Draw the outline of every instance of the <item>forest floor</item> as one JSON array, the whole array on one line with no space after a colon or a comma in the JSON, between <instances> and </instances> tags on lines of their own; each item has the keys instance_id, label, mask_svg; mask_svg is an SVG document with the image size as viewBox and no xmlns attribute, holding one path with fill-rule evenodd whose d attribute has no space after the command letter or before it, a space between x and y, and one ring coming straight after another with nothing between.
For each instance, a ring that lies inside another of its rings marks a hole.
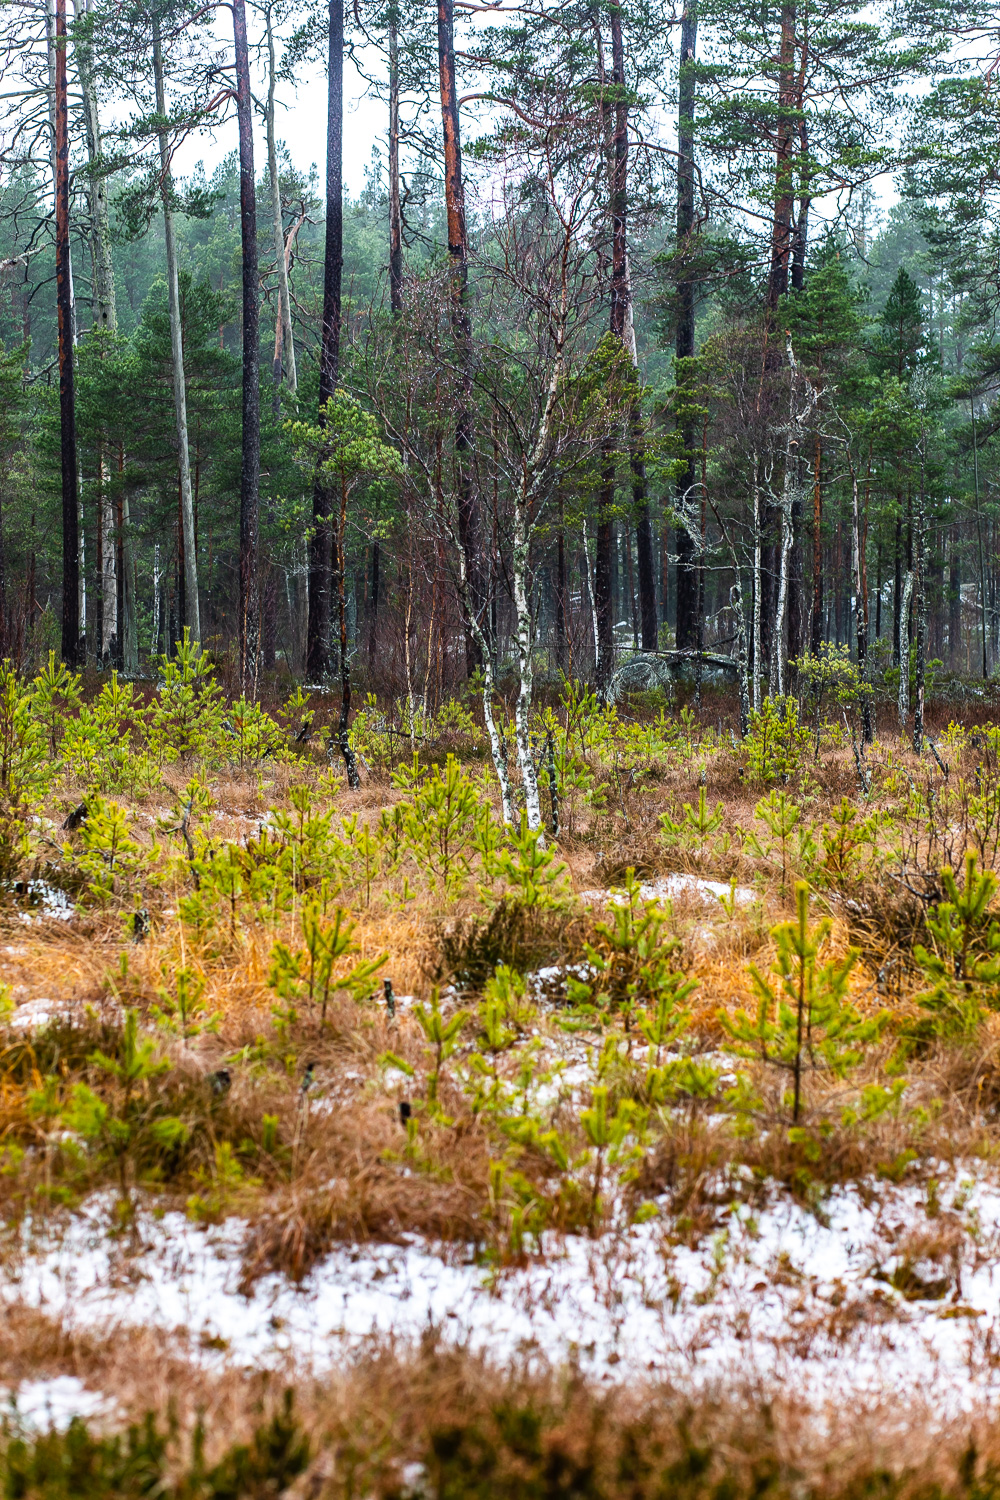
<instances>
[{"instance_id":1,"label":"forest floor","mask_svg":"<svg viewBox=\"0 0 1000 1500\"><path fill-rule=\"evenodd\" d=\"M607 712L571 694L539 723L554 741L559 836L502 828L476 719L457 704L421 724L416 758L391 709L366 708L355 730L363 786L351 792L316 740L302 748L279 716L249 732L237 704L176 760L136 705L121 713L114 765L79 748L89 709L69 708L8 841L12 888L0 929L0 1212L0 1390L6 1392L0 1458L7 1493L356 1496L1000 1494L1000 904L995 901L1000 815L1000 729L961 710L923 754L886 732L858 759L844 727L766 710L742 743L723 727L718 704L700 716L647 705Z\"/></svg>"}]
</instances>

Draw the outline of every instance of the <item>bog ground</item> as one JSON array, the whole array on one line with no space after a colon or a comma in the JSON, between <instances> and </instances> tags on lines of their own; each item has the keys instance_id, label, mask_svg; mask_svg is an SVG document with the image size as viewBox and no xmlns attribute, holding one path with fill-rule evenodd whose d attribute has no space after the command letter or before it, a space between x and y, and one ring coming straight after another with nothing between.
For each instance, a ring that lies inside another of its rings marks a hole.
<instances>
[{"instance_id":1,"label":"bog ground","mask_svg":"<svg viewBox=\"0 0 1000 1500\"><path fill-rule=\"evenodd\" d=\"M704 1494L992 1493L1000 1320L998 1122L1000 739L988 702L951 704L920 758L895 733L893 707L874 701L879 738L863 752L849 716L802 720L797 699L767 704L740 741L723 697L694 709L648 696L609 708L568 682L538 713L543 829L504 824L484 731L462 701L410 722L402 705L368 703L351 730L363 785L347 789L329 727L339 705L297 693L284 708L224 702L205 661L179 655L155 692L111 679L84 684L53 665L31 682L5 676L0 711L5 756L2 1116L4 1474L9 1494L313 1494L317 1495Z\"/></svg>"}]
</instances>

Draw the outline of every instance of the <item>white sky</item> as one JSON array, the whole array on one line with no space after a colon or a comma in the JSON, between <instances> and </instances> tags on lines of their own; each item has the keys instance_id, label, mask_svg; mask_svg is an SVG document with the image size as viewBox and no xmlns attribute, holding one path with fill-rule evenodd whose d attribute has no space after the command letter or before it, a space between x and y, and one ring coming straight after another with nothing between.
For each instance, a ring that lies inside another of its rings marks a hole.
<instances>
[{"instance_id":1,"label":"white sky","mask_svg":"<svg viewBox=\"0 0 1000 1500\"><path fill-rule=\"evenodd\" d=\"M285 83L277 89L276 136L287 143L294 166L306 173L313 163L319 170L321 194L325 170L326 144L326 68L312 63L304 71L296 89ZM373 147L377 142L384 151L388 125L386 104L365 96L365 85L350 60L345 60L344 81L344 140L343 173L345 189L353 198L363 189ZM188 176L198 161L203 161L209 176L215 166L238 147L236 121L234 117L217 130L190 137L175 154L174 171L178 177ZM263 123L259 118L255 119L255 167L259 176L266 167L266 137ZM262 96L265 91L263 78L254 77L254 91Z\"/></svg>"}]
</instances>

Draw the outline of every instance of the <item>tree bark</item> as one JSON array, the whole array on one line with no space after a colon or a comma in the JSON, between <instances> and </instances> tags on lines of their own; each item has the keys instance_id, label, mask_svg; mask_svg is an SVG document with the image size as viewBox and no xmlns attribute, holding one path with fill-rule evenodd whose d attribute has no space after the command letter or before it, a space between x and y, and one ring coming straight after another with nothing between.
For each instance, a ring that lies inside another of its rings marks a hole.
<instances>
[{"instance_id":1,"label":"tree bark","mask_svg":"<svg viewBox=\"0 0 1000 1500\"><path fill-rule=\"evenodd\" d=\"M812 604L810 638L810 653L814 658L819 656L822 642L823 610L822 506L822 441L818 432L814 439L813 468L813 545L812 568Z\"/></svg>"},{"instance_id":2,"label":"tree bark","mask_svg":"<svg viewBox=\"0 0 1000 1500\"><path fill-rule=\"evenodd\" d=\"M337 731L338 746L345 765L349 788L356 789L361 785L355 756L349 740L349 727L351 703L351 681L348 642L346 598L346 542L347 486L342 482L335 547L335 576L338 605L339 647L338 653L341 679L341 707Z\"/></svg>"},{"instance_id":3,"label":"tree bark","mask_svg":"<svg viewBox=\"0 0 1000 1500\"><path fill-rule=\"evenodd\" d=\"M275 108L276 64L271 5L266 10L266 27L269 67L266 118L268 162L271 197L275 261L278 284L278 310L277 323L280 330L280 345L276 338L273 403L275 415L280 415L280 387L283 376L290 391L295 392L297 388L297 374L291 314L287 256L284 231L275 131Z\"/></svg>"},{"instance_id":4,"label":"tree bark","mask_svg":"<svg viewBox=\"0 0 1000 1500\"><path fill-rule=\"evenodd\" d=\"M567 584L565 546L564 497L560 490L559 497L559 513L556 540L557 546L556 569L556 615L555 622L556 644L556 664L559 671L565 674L567 663Z\"/></svg>"},{"instance_id":5,"label":"tree bark","mask_svg":"<svg viewBox=\"0 0 1000 1500\"><path fill-rule=\"evenodd\" d=\"M56 287L58 340L63 572L61 650L66 664L73 669L80 664L80 578L77 453L75 415L73 309L69 228L69 155L65 0L55 0L51 48L53 52L54 186L56 232Z\"/></svg>"},{"instance_id":6,"label":"tree bark","mask_svg":"<svg viewBox=\"0 0 1000 1500\"><path fill-rule=\"evenodd\" d=\"M395 4L391 4L388 23L389 85L389 129L388 152L389 206L389 273L390 305L393 315L399 315L403 306L403 266L402 221L399 154L399 85L398 18Z\"/></svg>"},{"instance_id":7,"label":"tree bark","mask_svg":"<svg viewBox=\"0 0 1000 1500\"><path fill-rule=\"evenodd\" d=\"M762 707L763 661L762 598L763 582L762 549L763 524L762 519L763 502L759 475L760 461L759 455L755 453L753 459L753 601L752 624L753 676L752 687L754 712L760 712Z\"/></svg>"},{"instance_id":8,"label":"tree bark","mask_svg":"<svg viewBox=\"0 0 1000 1500\"><path fill-rule=\"evenodd\" d=\"M780 299L788 290L789 265L792 242L792 219L795 205L792 142L794 128L795 90L794 50L797 13L795 4L785 0L781 7L778 92L775 146L775 192L771 242L771 255L767 294L768 313L773 321Z\"/></svg>"},{"instance_id":9,"label":"tree bark","mask_svg":"<svg viewBox=\"0 0 1000 1500\"><path fill-rule=\"evenodd\" d=\"M925 493L925 432L921 431L921 467L915 532L914 561L914 610L915 620L914 643L914 705L913 750L919 756L922 752L924 729L925 664L927 632L927 549Z\"/></svg>"},{"instance_id":10,"label":"tree bark","mask_svg":"<svg viewBox=\"0 0 1000 1500\"><path fill-rule=\"evenodd\" d=\"M873 730L870 699L864 691L868 680L868 639L869 625L865 558L866 542L866 522L863 530L861 521L858 490L858 481L852 465L852 528L853 542L856 646L859 678L862 686L861 707L862 729L862 744L867 745L873 741Z\"/></svg>"},{"instance_id":11,"label":"tree bark","mask_svg":"<svg viewBox=\"0 0 1000 1500\"><path fill-rule=\"evenodd\" d=\"M697 10L695 0L688 0L682 15L678 77L678 146L676 248L683 272L685 259L690 257L694 224L695 180L694 141L694 116L696 97ZM678 649L687 650L695 647L699 633L697 621L698 572L693 539L683 524L676 530L676 642ZM683 368L679 362L693 358L695 353L695 283L686 271L677 282L677 315L675 345L675 382L683 378ZM677 497L680 504L688 502L698 480L694 452L696 429L693 418L685 418L679 423L683 449L683 468L677 479Z\"/></svg>"},{"instance_id":12,"label":"tree bark","mask_svg":"<svg viewBox=\"0 0 1000 1500\"><path fill-rule=\"evenodd\" d=\"M970 398L973 447L976 525L978 554L981 631L981 652L982 674L984 681L988 678L988 650L987 605L983 536L983 523L980 502L980 493L977 426L974 399Z\"/></svg>"},{"instance_id":13,"label":"tree bark","mask_svg":"<svg viewBox=\"0 0 1000 1500\"><path fill-rule=\"evenodd\" d=\"M339 377L343 243L342 153L343 145L343 0L329 0L326 199L323 318L321 334L319 381L319 426L326 425L326 403L335 393ZM330 496L319 482L313 495L313 533L310 544L309 603L307 634L307 671L314 680L322 680L330 670L331 584L335 565Z\"/></svg>"},{"instance_id":14,"label":"tree bark","mask_svg":"<svg viewBox=\"0 0 1000 1500\"><path fill-rule=\"evenodd\" d=\"M256 192L254 172L251 93L244 0L233 0L237 116L239 128L240 206L242 253L243 368L242 373L242 455L240 509L239 653L241 681L245 692L256 694L260 640L260 611L258 569L260 448L259 375L259 279L257 255Z\"/></svg>"},{"instance_id":15,"label":"tree bark","mask_svg":"<svg viewBox=\"0 0 1000 1500\"><path fill-rule=\"evenodd\" d=\"M641 387L632 304L631 272L627 238L628 184L628 113L621 6L615 3L610 10L613 82L616 98L612 187L613 204L612 333L617 322L621 322L622 338L631 361L635 391L629 410L629 449L632 495L637 541L638 585L642 650L655 652L658 636L653 558L653 543L645 460L645 433L641 404ZM614 305L616 296L622 305L617 310Z\"/></svg>"},{"instance_id":16,"label":"tree bark","mask_svg":"<svg viewBox=\"0 0 1000 1500\"><path fill-rule=\"evenodd\" d=\"M481 626L487 622L481 510L475 474L475 425L473 401L473 354L471 322L468 306L468 243L454 51L454 0L437 0L437 33L444 155L448 248L452 271L451 298L451 324L457 352L460 376L455 434L455 448L458 470L458 524L459 544L467 556L466 600ZM471 674L480 663L482 648L477 633L467 627L466 638L467 671Z\"/></svg>"},{"instance_id":17,"label":"tree bark","mask_svg":"<svg viewBox=\"0 0 1000 1500\"><path fill-rule=\"evenodd\" d=\"M612 5L612 83L615 101L609 160L611 235L611 267L609 333L625 353L630 294L627 245L628 110L624 90L624 69L619 7ZM617 443L612 435L603 444L601 485L598 500L595 564L595 588L598 628L596 676L599 692L606 689L613 670L615 649L614 628L615 599L614 576L614 497ZM597 40L599 82L603 87L605 80L603 54L599 30ZM600 107L602 125L606 139L608 114L602 91Z\"/></svg>"},{"instance_id":18,"label":"tree bark","mask_svg":"<svg viewBox=\"0 0 1000 1500\"><path fill-rule=\"evenodd\" d=\"M201 635L196 546L190 463L182 325L177 259L171 198L171 171L166 128L161 128L158 132L166 259L176 446L179 472L180 536L183 551L184 619L193 645L200 646ZM154 80L157 114L166 119L165 83L159 17L154 11L152 22Z\"/></svg>"},{"instance_id":19,"label":"tree bark","mask_svg":"<svg viewBox=\"0 0 1000 1500\"><path fill-rule=\"evenodd\" d=\"M959 667L961 659L961 570L959 556L959 543L960 535L958 523L953 523L950 532L950 545L948 569L948 598L949 604L948 627L948 656L950 665L954 671Z\"/></svg>"},{"instance_id":20,"label":"tree bark","mask_svg":"<svg viewBox=\"0 0 1000 1500\"><path fill-rule=\"evenodd\" d=\"M93 267L93 310L95 327L112 332L116 330L116 310L107 189L107 181L101 169L102 145L98 107L93 85L93 57L90 37L86 36L82 44L78 41L75 49L82 100L90 173L89 186ZM89 16L92 8L91 0L73 0L77 24Z\"/></svg>"},{"instance_id":21,"label":"tree bark","mask_svg":"<svg viewBox=\"0 0 1000 1500\"><path fill-rule=\"evenodd\" d=\"M88 157L92 260L92 310L95 328L113 335L116 330L116 307L106 179L101 170L102 146L99 113L93 83L93 54L91 37L85 29L82 40L78 32L75 48L83 108ZM98 661L102 668L118 658L117 560L112 510L105 492L105 472L104 441L102 432L97 439L96 468L97 509L96 522L96 559L97 603L95 641ZM78 27L85 23L91 11L91 0L73 0Z\"/></svg>"},{"instance_id":22,"label":"tree bark","mask_svg":"<svg viewBox=\"0 0 1000 1500\"><path fill-rule=\"evenodd\" d=\"M901 729L905 729L909 710L909 657L908 622L914 579L913 570L908 568L902 583L900 608L897 624L897 637L896 646L900 668L900 675L897 704L899 725Z\"/></svg>"}]
</instances>

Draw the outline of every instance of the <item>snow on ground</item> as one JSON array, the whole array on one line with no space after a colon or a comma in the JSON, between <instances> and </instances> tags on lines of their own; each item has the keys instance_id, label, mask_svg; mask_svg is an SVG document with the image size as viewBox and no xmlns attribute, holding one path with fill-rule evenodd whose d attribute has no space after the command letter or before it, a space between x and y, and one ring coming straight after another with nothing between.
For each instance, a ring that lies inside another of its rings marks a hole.
<instances>
[{"instance_id":1,"label":"snow on ground","mask_svg":"<svg viewBox=\"0 0 1000 1500\"><path fill-rule=\"evenodd\" d=\"M79 1378L67 1374L54 1377L22 1382L17 1389L0 1393L0 1421L5 1415L15 1426L25 1429L49 1430L53 1428L64 1430L76 1416L88 1420L112 1415L113 1405L106 1396L88 1389Z\"/></svg>"},{"instance_id":2,"label":"snow on ground","mask_svg":"<svg viewBox=\"0 0 1000 1500\"><path fill-rule=\"evenodd\" d=\"M114 1002L102 1001L98 1003L74 999L50 999L46 997L37 997L18 1005L10 1016L8 1024L11 1030L33 1033L54 1024L81 1023L90 1012L106 1022L120 1022L123 1018L123 1009Z\"/></svg>"},{"instance_id":3,"label":"snow on ground","mask_svg":"<svg viewBox=\"0 0 1000 1500\"><path fill-rule=\"evenodd\" d=\"M966 1411L1000 1395L1000 1361L992 1352L1000 1331L999 1190L988 1183L955 1178L940 1188L929 1218L924 1191L880 1184L834 1192L818 1217L784 1196L754 1216L745 1205L731 1209L724 1229L695 1249L670 1244L666 1218L595 1240L548 1238L545 1259L498 1273L413 1236L401 1244L337 1248L299 1290L277 1274L260 1281L249 1298L237 1292L242 1225L236 1221L205 1230L175 1212L141 1217L142 1249L130 1256L107 1235L107 1199L73 1219L61 1242L30 1246L0 1292L0 1307L20 1300L80 1329L112 1324L150 1326L180 1335L198 1358L257 1365L288 1360L324 1366L371 1338L413 1339L435 1325L444 1337L504 1360L520 1351L557 1361L574 1360L596 1377L650 1371L696 1386L719 1376L784 1385L820 1405L832 1396L879 1400L932 1384L940 1415ZM911 1301L888 1280L903 1264L912 1267L910 1281L896 1277ZM929 1242L960 1246L954 1265Z\"/></svg>"},{"instance_id":4,"label":"snow on ground","mask_svg":"<svg viewBox=\"0 0 1000 1500\"><path fill-rule=\"evenodd\" d=\"M43 880L38 879L27 882L26 894L31 908L18 914L22 922L29 924L44 920L57 920L70 921L75 914L75 908L67 893Z\"/></svg>"},{"instance_id":5,"label":"snow on ground","mask_svg":"<svg viewBox=\"0 0 1000 1500\"><path fill-rule=\"evenodd\" d=\"M745 905L757 899L755 892L748 887L736 886L684 873L673 873L639 884L640 900L661 902L688 894L710 903L733 900L736 905ZM593 889L580 892L579 899L586 904L620 903L626 899L624 889L613 887L609 889Z\"/></svg>"}]
</instances>

